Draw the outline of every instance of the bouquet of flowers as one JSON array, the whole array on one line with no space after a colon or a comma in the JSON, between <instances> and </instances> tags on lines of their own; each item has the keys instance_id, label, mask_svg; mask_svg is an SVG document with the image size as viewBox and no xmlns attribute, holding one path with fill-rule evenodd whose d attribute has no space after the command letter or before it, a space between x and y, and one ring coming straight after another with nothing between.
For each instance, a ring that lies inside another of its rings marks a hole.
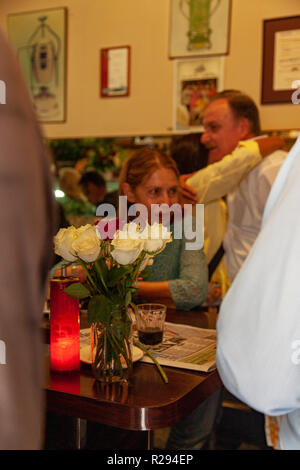
<instances>
[{"instance_id":1,"label":"bouquet of flowers","mask_svg":"<svg viewBox=\"0 0 300 470\"><path fill-rule=\"evenodd\" d=\"M119 227L118 218L110 221L103 219L95 225L87 225L77 228L73 226L60 229L54 239L55 253L62 257L69 264L78 263L83 269L86 275L86 282L74 282L66 290L69 296L80 299L88 299L88 320L92 333L92 360L95 376L100 380L111 382L115 376L120 380L127 378L132 368L131 335L131 318L128 314L128 307L136 308L133 302L133 295L136 291L135 284L142 271L153 262L153 257L162 251L171 239L171 235L165 226L157 223L152 225L145 224L141 225L131 222Z\"/></svg>"}]
</instances>

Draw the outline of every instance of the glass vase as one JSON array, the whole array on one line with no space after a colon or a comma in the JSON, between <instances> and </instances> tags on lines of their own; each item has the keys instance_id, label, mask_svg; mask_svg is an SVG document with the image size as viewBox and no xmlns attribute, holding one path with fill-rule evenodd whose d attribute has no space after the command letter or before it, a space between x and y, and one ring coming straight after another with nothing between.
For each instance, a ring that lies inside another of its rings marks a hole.
<instances>
[{"instance_id":1,"label":"glass vase","mask_svg":"<svg viewBox=\"0 0 300 470\"><path fill-rule=\"evenodd\" d=\"M95 377L99 381L108 383L117 382L128 381L132 371L132 320L125 306L118 305L112 308L110 320L108 323L97 322L91 325L92 370Z\"/></svg>"}]
</instances>

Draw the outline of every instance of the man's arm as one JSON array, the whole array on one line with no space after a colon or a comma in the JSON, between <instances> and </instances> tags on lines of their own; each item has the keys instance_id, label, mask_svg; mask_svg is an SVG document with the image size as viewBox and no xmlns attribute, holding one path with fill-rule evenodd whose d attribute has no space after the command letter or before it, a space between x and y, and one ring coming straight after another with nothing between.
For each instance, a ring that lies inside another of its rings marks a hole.
<instances>
[{"instance_id":1,"label":"man's arm","mask_svg":"<svg viewBox=\"0 0 300 470\"><path fill-rule=\"evenodd\" d=\"M225 156L222 160L207 167L197 172L189 178L182 177L183 187L185 184L194 190L189 192L188 187L185 187L186 192L184 194L186 198L190 198L190 202L195 202L195 197L197 197L197 202L206 203L224 196L237 187L242 179L260 162L263 157L283 146L284 142L281 138L275 136L261 139L256 141L252 140L240 142L232 154Z\"/></svg>"}]
</instances>

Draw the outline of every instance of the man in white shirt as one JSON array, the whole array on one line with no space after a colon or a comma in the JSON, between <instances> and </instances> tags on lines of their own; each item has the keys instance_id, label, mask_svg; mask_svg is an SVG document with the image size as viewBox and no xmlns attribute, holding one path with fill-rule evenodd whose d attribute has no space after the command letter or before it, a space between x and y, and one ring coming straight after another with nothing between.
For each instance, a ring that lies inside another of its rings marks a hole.
<instances>
[{"instance_id":1,"label":"man in white shirt","mask_svg":"<svg viewBox=\"0 0 300 470\"><path fill-rule=\"evenodd\" d=\"M277 150L270 155L247 175L227 196L228 219L226 232L224 240L225 262L230 281L232 281L240 268L246 257L259 232L264 206L273 182L286 155L285 151ZM202 142L209 150L208 164L212 164L217 162L227 155L232 153L240 141L246 141L250 139L256 139L260 132L260 123L258 110L252 99L239 91L231 90L223 91L215 96L205 110L203 122L204 130L202 137ZM197 181L197 174L186 182L198 192ZM233 182L237 179L233 168L231 176ZM222 186L222 174L218 185Z\"/></svg>"},{"instance_id":2,"label":"man in white shirt","mask_svg":"<svg viewBox=\"0 0 300 470\"><path fill-rule=\"evenodd\" d=\"M273 430L270 434L273 447L288 450L300 450L300 389L299 385L300 371L300 298L299 290L300 226L299 210L300 202L300 136L282 166L272 188L264 212L261 230L249 254L226 296L222 304L218 322L217 367L226 388L240 399L256 410L278 418L273 419ZM279 431L277 435L276 427L279 421Z\"/></svg>"}]
</instances>

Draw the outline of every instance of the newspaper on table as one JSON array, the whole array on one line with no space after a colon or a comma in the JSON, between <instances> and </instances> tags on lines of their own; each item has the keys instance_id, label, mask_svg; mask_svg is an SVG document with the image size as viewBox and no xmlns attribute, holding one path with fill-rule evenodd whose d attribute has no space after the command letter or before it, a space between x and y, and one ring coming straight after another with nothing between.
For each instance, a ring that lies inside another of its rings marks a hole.
<instances>
[{"instance_id":1,"label":"newspaper on table","mask_svg":"<svg viewBox=\"0 0 300 470\"><path fill-rule=\"evenodd\" d=\"M170 323L166 322L164 330L163 342L155 346L146 345L147 349L155 356L161 365L181 368L205 372L210 372L216 368L216 330L212 329L204 329L181 324ZM90 344L90 328L80 330L80 342L81 348ZM141 360L142 362L153 363L153 361L145 354ZM137 338L137 331L133 334Z\"/></svg>"},{"instance_id":2,"label":"newspaper on table","mask_svg":"<svg viewBox=\"0 0 300 470\"><path fill-rule=\"evenodd\" d=\"M169 366L205 372L210 372L216 368L216 330L210 329L204 329L181 324L170 323L166 322L164 331L163 342L155 346L146 346L149 351L153 354L161 365ZM152 361L147 355L143 355L142 362L152 363Z\"/></svg>"},{"instance_id":3,"label":"newspaper on table","mask_svg":"<svg viewBox=\"0 0 300 470\"><path fill-rule=\"evenodd\" d=\"M81 349L85 347L90 345L91 343L91 330L90 328L80 329L80 347Z\"/></svg>"}]
</instances>

